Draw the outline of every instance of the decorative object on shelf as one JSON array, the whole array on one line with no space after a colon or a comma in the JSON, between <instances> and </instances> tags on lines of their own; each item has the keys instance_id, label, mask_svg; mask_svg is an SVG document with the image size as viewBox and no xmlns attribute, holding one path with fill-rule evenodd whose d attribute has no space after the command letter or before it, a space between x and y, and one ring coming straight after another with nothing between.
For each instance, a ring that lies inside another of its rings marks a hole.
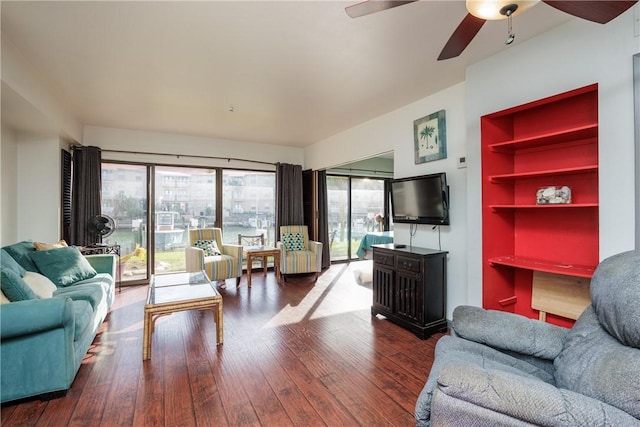
<instances>
[{"instance_id":1,"label":"decorative object on shelf","mask_svg":"<svg viewBox=\"0 0 640 427\"><path fill-rule=\"evenodd\" d=\"M447 158L446 139L446 123L445 110L441 110L437 112L421 118L414 121L415 164Z\"/></svg>"},{"instance_id":2,"label":"decorative object on shelf","mask_svg":"<svg viewBox=\"0 0 640 427\"><path fill-rule=\"evenodd\" d=\"M545 187L542 187L537 190L536 199L536 204L571 204L571 189L567 186L549 186Z\"/></svg>"}]
</instances>

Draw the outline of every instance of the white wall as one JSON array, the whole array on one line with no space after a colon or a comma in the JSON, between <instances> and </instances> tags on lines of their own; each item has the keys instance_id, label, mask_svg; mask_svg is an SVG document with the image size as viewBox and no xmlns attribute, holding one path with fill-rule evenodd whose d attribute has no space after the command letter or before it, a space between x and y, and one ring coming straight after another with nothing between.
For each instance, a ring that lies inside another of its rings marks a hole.
<instances>
[{"instance_id":1,"label":"white wall","mask_svg":"<svg viewBox=\"0 0 640 427\"><path fill-rule=\"evenodd\" d=\"M57 241L60 235L61 168L60 152L61 142L58 137L54 137L28 134L24 132L17 132L17 223L17 236L12 242L28 239L43 241Z\"/></svg>"},{"instance_id":2,"label":"white wall","mask_svg":"<svg viewBox=\"0 0 640 427\"><path fill-rule=\"evenodd\" d=\"M29 104L35 107L51 122L58 126L59 132L57 133L71 139L80 140L82 132L82 125L77 118L71 116L60 101L64 99L63 94L58 93L47 80L46 71L32 65L29 61L10 40L3 32L1 53L2 59L2 82L6 84Z\"/></svg>"},{"instance_id":3,"label":"white wall","mask_svg":"<svg viewBox=\"0 0 640 427\"><path fill-rule=\"evenodd\" d=\"M17 239L17 214L18 210L17 189L16 181L17 177L17 135L16 131L3 125L0 142L0 245L3 246L10 244L15 243Z\"/></svg>"},{"instance_id":4,"label":"white wall","mask_svg":"<svg viewBox=\"0 0 640 427\"><path fill-rule=\"evenodd\" d=\"M481 182L479 117L489 113L594 83L599 83L599 150L600 258L633 248L635 224L634 215L634 167L632 56L640 50L640 39L634 36L633 13L626 13L606 25L600 25L576 19L525 43L513 46L500 54L469 67L466 74L467 90L466 106L467 149L469 161L467 184L468 250L469 256L469 293L467 299L470 304L481 305Z\"/></svg>"},{"instance_id":5,"label":"white wall","mask_svg":"<svg viewBox=\"0 0 640 427\"><path fill-rule=\"evenodd\" d=\"M400 178L439 172L446 172L451 194L450 226L443 226L434 230L428 225L419 225L415 237L411 238L408 224L394 224L394 240L398 243L412 244L419 247L440 248L449 252L448 263L447 314L449 318L453 309L458 305L466 303L467 293L467 246L466 169L457 169L457 158L466 155L465 83L461 83L440 92L312 145L305 150L305 157L307 166L314 169L324 169L342 164L346 161L355 160L390 151L394 151L394 178ZM447 143L447 158L415 165L414 146L413 124L415 120L442 109L446 111Z\"/></svg>"},{"instance_id":6,"label":"white wall","mask_svg":"<svg viewBox=\"0 0 640 427\"><path fill-rule=\"evenodd\" d=\"M179 165L240 168L263 170L274 170L274 166L232 160L228 162L227 157L273 163L279 162L304 165L304 151L300 148L207 138L164 133L86 126L84 130L83 145L102 147L103 151L102 156L103 160L114 160ZM108 150L174 154L179 152L180 156L153 155L108 152ZM189 157L189 155L196 156L209 156L226 158L221 160L207 158Z\"/></svg>"}]
</instances>

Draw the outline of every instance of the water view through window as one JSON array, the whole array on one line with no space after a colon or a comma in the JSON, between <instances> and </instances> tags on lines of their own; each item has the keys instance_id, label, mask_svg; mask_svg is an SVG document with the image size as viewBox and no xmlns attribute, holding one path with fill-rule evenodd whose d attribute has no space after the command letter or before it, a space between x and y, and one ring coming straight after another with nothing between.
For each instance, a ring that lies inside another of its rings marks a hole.
<instances>
[{"instance_id":1,"label":"water view through window","mask_svg":"<svg viewBox=\"0 0 640 427\"><path fill-rule=\"evenodd\" d=\"M222 226L224 243L238 244L238 234L264 234L266 244L275 245L275 173L271 172L125 164L113 163L102 163L102 213L114 217L117 231L104 239L104 243L121 245L121 276L123 281L136 281L149 279L148 263L150 258L154 260L153 273L158 274L185 271L185 259L184 250L189 243L189 229ZM222 201L216 198L217 179L222 179ZM155 243L151 254L149 244L152 232ZM154 195L148 194L148 188L155 188ZM153 200L153 210L148 207L148 200ZM149 212L153 212L153 217L149 219Z\"/></svg>"}]
</instances>

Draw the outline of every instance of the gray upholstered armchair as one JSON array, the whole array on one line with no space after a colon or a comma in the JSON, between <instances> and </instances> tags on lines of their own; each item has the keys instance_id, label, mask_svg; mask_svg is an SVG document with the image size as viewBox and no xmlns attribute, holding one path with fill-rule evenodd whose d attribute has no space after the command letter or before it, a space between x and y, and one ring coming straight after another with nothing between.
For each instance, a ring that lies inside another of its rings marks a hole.
<instances>
[{"instance_id":1,"label":"gray upholstered armchair","mask_svg":"<svg viewBox=\"0 0 640 427\"><path fill-rule=\"evenodd\" d=\"M440 425L481 426L513 425L576 426L640 426L640 251L630 251L610 257L599 264L591 281L591 305L583 312L570 330L509 313L485 310L477 307L461 306L454 310L451 336L441 337L436 346L434 363L425 386L417 401L415 414L418 426Z\"/></svg>"}]
</instances>

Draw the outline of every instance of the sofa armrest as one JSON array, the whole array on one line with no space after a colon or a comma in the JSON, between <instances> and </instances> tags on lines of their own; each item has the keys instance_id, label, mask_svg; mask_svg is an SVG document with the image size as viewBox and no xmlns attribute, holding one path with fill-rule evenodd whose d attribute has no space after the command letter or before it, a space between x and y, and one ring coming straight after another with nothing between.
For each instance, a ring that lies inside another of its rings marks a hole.
<instances>
[{"instance_id":1,"label":"sofa armrest","mask_svg":"<svg viewBox=\"0 0 640 427\"><path fill-rule=\"evenodd\" d=\"M320 272L322 271L322 249L323 245L321 242L315 241L309 241L309 250L313 253L314 253L316 258L316 262L315 271Z\"/></svg>"},{"instance_id":2,"label":"sofa armrest","mask_svg":"<svg viewBox=\"0 0 640 427\"><path fill-rule=\"evenodd\" d=\"M110 254L97 254L93 255L85 255L85 257L93 268L95 269L97 273L105 273L110 274L112 278L116 279L116 255Z\"/></svg>"},{"instance_id":3,"label":"sofa armrest","mask_svg":"<svg viewBox=\"0 0 640 427\"><path fill-rule=\"evenodd\" d=\"M569 329L557 326L511 313L492 310L486 310L478 307L468 306L459 306L454 309L452 325L454 334L468 340L474 341L497 349L510 351L549 360L553 360L560 352Z\"/></svg>"},{"instance_id":4,"label":"sofa armrest","mask_svg":"<svg viewBox=\"0 0 640 427\"><path fill-rule=\"evenodd\" d=\"M20 301L4 304L0 310L0 338L3 340L25 335L33 334L58 328L66 328L74 326L74 313L71 299L65 298L46 298L30 300Z\"/></svg>"},{"instance_id":5,"label":"sofa armrest","mask_svg":"<svg viewBox=\"0 0 640 427\"><path fill-rule=\"evenodd\" d=\"M322 251L322 243L317 241L309 241L308 244L309 250L314 253L321 253Z\"/></svg>"},{"instance_id":6,"label":"sofa armrest","mask_svg":"<svg viewBox=\"0 0 640 427\"><path fill-rule=\"evenodd\" d=\"M203 249L191 246L185 248L185 252L186 272L198 272L204 270L204 253Z\"/></svg>"},{"instance_id":7,"label":"sofa armrest","mask_svg":"<svg viewBox=\"0 0 640 427\"><path fill-rule=\"evenodd\" d=\"M438 376L438 385L433 397L431 412L432 425L439 425L452 417L461 418L455 413L464 407L465 417L476 419L475 424L492 425L496 420L496 416L513 418L513 424L522 425L522 422L538 425L570 426L581 425L638 425L638 420L622 410L590 397L564 389L560 389L543 381L498 370L487 370L476 365L459 363L447 363L441 370Z\"/></svg>"},{"instance_id":8,"label":"sofa armrest","mask_svg":"<svg viewBox=\"0 0 640 427\"><path fill-rule=\"evenodd\" d=\"M232 244L223 244L221 250L224 255L226 255L231 256L240 260L242 260L243 256L242 253L243 247L242 245Z\"/></svg>"}]
</instances>

